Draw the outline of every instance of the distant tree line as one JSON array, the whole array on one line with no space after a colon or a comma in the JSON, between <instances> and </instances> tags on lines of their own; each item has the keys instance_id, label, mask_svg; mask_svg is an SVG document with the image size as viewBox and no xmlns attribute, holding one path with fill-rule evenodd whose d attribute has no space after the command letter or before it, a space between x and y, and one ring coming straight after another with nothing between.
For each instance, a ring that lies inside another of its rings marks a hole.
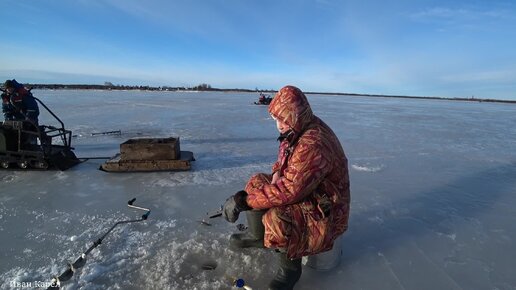
<instances>
[{"instance_id":1,"label":"distant tree line","mask_svg":"<svg viewBox=\"0 0 516 290\"><path fill-rule=\"evenodd\" d=\"M180 86L176 87L168 86L160 86L156 87L152 86L132 85L134 86L124 85L115 85L110 82L105 82L104 85L72 84L25 84L26 88L39 89L66 89L75 90L79 89L84 90L133 90L156 91L211 91L234 92L260 92L273 94L277 90L267 89L266 90L255 88L254 90L237 88L231 89L225 89L215 88L208 84L204 83L191 87ZM516 101L510 100L487 99L471 97L467 98L455 97L412 96L394 95L359 94L353 93L312 92L304 92L308 94L335 95L348 96L375 97L397 98L418 99L425 99L446 100L461 101L484 102L511 103L516 104Z\"/></svg>"},{"instance_id":2,"label":"distant tree line","mask_svg":"<svg viewBox=\"0 0 516 290\"><path fill-rule=\"evenodd\" d=\"M393 95L387 95L367 94L345 93L339 93L317 92L319 93L313 92L308 92L305 94L311 94L332 95L355 96L367 97L390 98L418 99L446 100L457 101L485 102L507 103L511 103L516 104L516 101L510 100L488 99L484 98L468 97L446 97L424 96L415 96Z\"/></svg>"},{"instance_id":3,"label":"distant tree line","mask_svg":"<svg viewBox=\"0 0 516 290\"><path fill-rule=\"evenodd\" d=\"M130 85L116 85L110 82L106 82L102 85L94 84L33 84L27 83L24 85L28 88L37 89L49 89L56 90L60 89L81 90L134 90L157 91L224 91L247 92L275 92L272 90L261 90L241 89L237 88L233 89L225 89L215 88L208 84L204 83L191 87L180 86L176 87L170 86L158 86Z\"/></svg>"}]
</instances>

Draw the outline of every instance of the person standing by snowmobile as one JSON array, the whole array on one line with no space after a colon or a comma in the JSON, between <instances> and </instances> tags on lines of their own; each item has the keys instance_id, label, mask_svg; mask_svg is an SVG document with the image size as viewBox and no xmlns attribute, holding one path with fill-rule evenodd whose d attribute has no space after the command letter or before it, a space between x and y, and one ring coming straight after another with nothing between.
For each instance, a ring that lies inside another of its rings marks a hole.
<instances>
[{"instance_id":1,"label":"person standing by snowmobile","mask_svg":"<svg viewBox=\"0 0 516 290\"><path fill-rule=\"evenodd\" d=\"M6 121L14 120L15 121L24 121L29 120L36 126L38 125L39 107L31 92L27 90L24 86L14 79L12 80L5 80L4 87L5 91L1 94L2 102L2 111Z\"/></svg>"},{"instance_id":2,"label":"person standing by snowmobile","mask_svg":"<svg viewBox=\"0 0 516 290\"><path fill-rule=\"evenodd\" d=\"M285 86L274 97L268 109L277 126L280 144L277 160L272 167L272 174L259 173L251 177L245 188L228 198L223 207L223 217L230 222L235 222L242 211L246 211L249 232L230 235L230 245L237 248L254 247L264 247L276 249L279 253L280 268L269 285L269 289L292 289L302 274L301 258L307 256L331 250L335 239L347 231L350 205L350 191L347 158L336 135L323 121L314 115L306 97L301 90L293 86Z\"/></svg>"}]
</instances>

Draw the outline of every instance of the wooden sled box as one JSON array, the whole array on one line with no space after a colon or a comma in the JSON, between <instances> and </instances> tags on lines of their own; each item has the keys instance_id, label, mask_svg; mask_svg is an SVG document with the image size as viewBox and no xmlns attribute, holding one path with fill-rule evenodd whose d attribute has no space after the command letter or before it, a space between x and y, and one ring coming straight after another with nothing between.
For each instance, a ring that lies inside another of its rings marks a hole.
<instances>
[{"instance_id":1,"label":"wooden sled box","mask_svg":"<svg viewBox=\"0 0 516 290\"><path fill-rule=\"evenodd\" d=\"M130 139L120 145L120 153L116 155L105 163L101 165L101 170L112 172L136 172L140 171L144 172L153 171L183 171L191 169L191 161L194 161L193 153L189 151L180 151L180 145L179 138L148 138Z\"/></svg>"}]
</instances>

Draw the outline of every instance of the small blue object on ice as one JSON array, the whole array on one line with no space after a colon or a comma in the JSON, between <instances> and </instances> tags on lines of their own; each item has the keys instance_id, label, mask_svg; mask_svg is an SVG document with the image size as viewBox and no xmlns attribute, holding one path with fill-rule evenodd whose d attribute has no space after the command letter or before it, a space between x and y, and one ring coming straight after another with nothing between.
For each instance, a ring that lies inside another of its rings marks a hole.
<instances>
[{"instance_id":1,"label":"small blue object on ice","mask_svg":"<svg viewBox=\"0 0 516 290\"><path fill-rule=\"evenodd\" d=\"M239 288L241 288L245 286L245 282L244 280L239 278L239 280L238 278L235 282L235 286Z\"/></svg>"}]
</instances>

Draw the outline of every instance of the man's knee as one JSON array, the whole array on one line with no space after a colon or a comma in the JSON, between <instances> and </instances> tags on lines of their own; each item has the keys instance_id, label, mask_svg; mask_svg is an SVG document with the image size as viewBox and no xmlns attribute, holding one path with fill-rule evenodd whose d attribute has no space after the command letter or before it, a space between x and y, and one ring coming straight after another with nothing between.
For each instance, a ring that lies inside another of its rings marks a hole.
<instances>
[{"instance_id":1,"label":"man's knee","mask_svg":"<svg viewBox=\"0 0 516 290\"><path fill-rule=\"evenodd\" d=\"M292 225L292 220L286 208L287 207L275 207L270 209L264 214L263 218L263 222L267 231L274 233L275 236L281 237L285 237L290 236Z\"/></svg>"}]
</instances>

